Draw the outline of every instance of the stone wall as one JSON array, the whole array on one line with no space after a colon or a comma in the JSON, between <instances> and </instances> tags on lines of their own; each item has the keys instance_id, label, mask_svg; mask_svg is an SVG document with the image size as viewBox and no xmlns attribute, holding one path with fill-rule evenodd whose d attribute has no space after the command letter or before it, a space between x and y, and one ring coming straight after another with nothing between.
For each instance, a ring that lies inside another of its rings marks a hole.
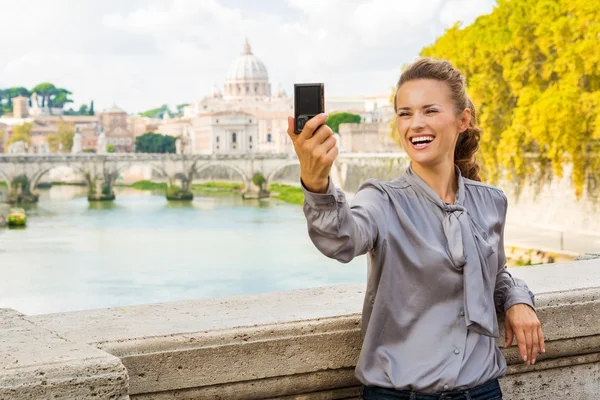
<instances>
[{"instance_id":1,"label":"stone wall","mask_svg":"<svg viewBox=\"0 0 600 400\"><path fill-rule=\"evenodd\" d=\"M553 230L569 232L575 232L600 236L600 201L595 201L588 195L584 195L581 199L577 199L571 181L571 167L565 167L564 176L560 179L555 177L549 185L545 186L540 190L534 185L530 184L524 187L519 195L506 183L498 185L504 189L509 198L509 213L507 217L508 222L527 224Z\"/></svg>"},{"instance_id":2,"label":"stone wall","mask_svg":"<svg viewBox=\"0 0 600 400\"><path fill-rule=\"evenodd\" d=\"M147 305L47 315L25 316L10 310L2 310L0 328L0 399L73 398L162 400L171 399L307 399L357 398L360 386L352 373L361 347L360 314L365 287L359 284L270 293L266 294ZM509 365L508 374L501 382L506 398L513 400L547 400L561 398L576 400L597 399L600 391L600 259L570 263L513 269L513 274L526 280L536 294L539 317L544 327L547 352L532 366L526 366L520 360L515 346L504 352Z\"/></svg>"},{"instance_id":3,"label":"stone wall","mask_svg":"<svg viewBox=\"0 0 600 400\"><path fill-rule=\"evenodd\" d=\"M521 193L517 193L508 182L501 182L497 186L504 190L509 200L508 223L524 225L562 232L572 232L591 235L600 235L600 218L596 217L600 214L600 200L594 201L589 195L584 195L582 199L577 199L571 181L570 167L566 167L563 179L554 178L550 184L540 189L533 185L528 185L523 188ZM402 174L408 165L407 160L399 160L395 163L374 159L369 159L348 166L344 188L346 193L354 193L363 181L370 178L376 178L382 180L391 180Z\"/></svg>"}]
</instances>

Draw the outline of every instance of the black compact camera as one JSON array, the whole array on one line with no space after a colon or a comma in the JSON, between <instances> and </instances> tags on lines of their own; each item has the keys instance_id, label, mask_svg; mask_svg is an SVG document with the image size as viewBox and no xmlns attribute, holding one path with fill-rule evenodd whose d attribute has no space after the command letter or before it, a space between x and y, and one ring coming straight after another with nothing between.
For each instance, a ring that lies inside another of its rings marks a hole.
<instances>
[{"instance_id":1,"label":"black compact camera","mask_svg":"<svg viewBox=\"0 0 600 400\"><path fill-rule=\"evenodd\" d=\"M325 112L324 93L324 84L320 83L307 83L303 84L294 84L294 104L295 120L294 133L299 134L310 119L319 114Z\"/></svg>"}]
</instances>

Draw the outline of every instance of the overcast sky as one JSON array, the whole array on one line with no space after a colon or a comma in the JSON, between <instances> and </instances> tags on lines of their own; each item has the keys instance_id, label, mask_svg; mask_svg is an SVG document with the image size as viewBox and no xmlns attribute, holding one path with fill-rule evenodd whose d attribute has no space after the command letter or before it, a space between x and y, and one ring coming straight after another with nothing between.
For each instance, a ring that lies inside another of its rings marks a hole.
<instances>
[{"instance_id":1,"label":"overcast sky","mask_svg":"<svg viewBox=\"0 0 600 400\"><path fill-rule=\"evenodd\" d=\"M496 0L101 0L0 0L2 46L0 50L0 87L24 86L31 89L35 84L48 81L72 91L75 107L94 99L96 110L101 110L115 103L129 112L134 113L165 104L173 105L197 100L210 93L216 84L222 89L228 67L242 51L245 38L249 39L254 54L265 63L274 89L281 83L289 95L295 82L324 81L327 96L368 95L388 92L397 79L401 65L414 59L422 48L431 43L456 21L469 25L478 16L492 11Z\"/></svg>"}]
</instances>

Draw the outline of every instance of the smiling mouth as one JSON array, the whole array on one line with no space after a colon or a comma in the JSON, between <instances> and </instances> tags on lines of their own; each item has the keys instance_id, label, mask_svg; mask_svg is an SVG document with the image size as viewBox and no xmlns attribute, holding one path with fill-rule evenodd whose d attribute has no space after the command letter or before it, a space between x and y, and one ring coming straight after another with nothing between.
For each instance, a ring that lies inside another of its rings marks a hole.
<instances>
[{"instance_id":1,"label":"smiling mouth","mask_svg":"<svg viewBox=\"0 0 600 400\"><path fill-rule=\"evenodd\" d=\"M415 149L422 149L427 147L432 143L435 138L434 136L430 135L423 135L421 136L416 136L409 139L411 143Z\"/></svg>"}]
</instances>

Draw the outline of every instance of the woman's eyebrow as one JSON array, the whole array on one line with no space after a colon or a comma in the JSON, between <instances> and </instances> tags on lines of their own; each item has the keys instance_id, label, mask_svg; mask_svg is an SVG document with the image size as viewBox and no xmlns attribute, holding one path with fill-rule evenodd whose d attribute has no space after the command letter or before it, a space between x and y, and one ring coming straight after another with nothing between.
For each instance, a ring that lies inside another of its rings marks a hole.
<instances>
[{"instance_id":1,"label":"woman's eyebrow","mask_svg":"<svg viewBox=\"0 0 600 400\"><path fill-rule=\"evenodd\" d=\"M421 108L428 108L434 106L442 107L442 105L433 103L435 104L427 104L422 106ZM398 107L397 110L409 110L412 108L404 106L406 107Z\"/></svg>"}]
</instances>

